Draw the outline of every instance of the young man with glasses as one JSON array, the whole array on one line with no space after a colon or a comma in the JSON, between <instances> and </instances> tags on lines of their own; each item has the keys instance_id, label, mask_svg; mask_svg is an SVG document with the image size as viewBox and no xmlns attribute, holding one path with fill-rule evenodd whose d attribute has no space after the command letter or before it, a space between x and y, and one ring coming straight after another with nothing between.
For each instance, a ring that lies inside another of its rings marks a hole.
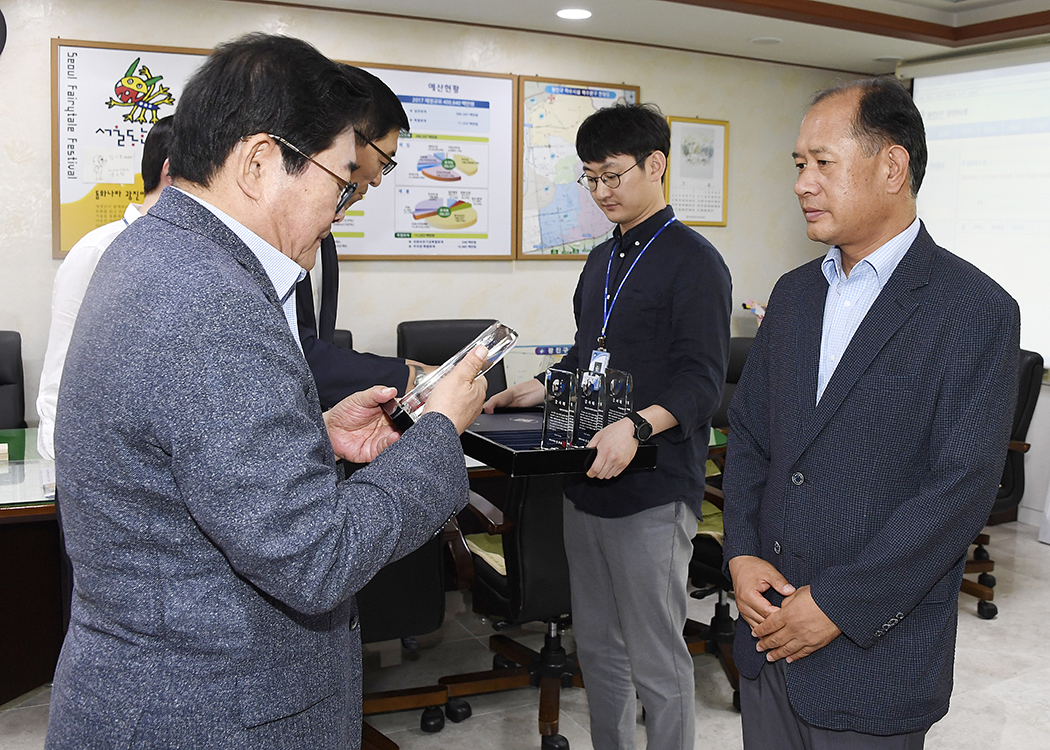
<instances>
[{"instance_id":1,"label":"young man with glasses","mask_svg":"<svg viewBox=\"0 0 1050 750\"><path fill-rule=\"evenodd\" d=\"M296 293L298 326L301 345L317 384L322 408L329 408L350 394L380 383L396 387L401 396L429 369L420 363L394 357L387 357L340 347L333 343L339 292L339 263L334 237L330 234L320 242L319 267L298 284ZM344 65L344 70L359 88L367 92L371 101L367 118L356 127L357 166L349 177L357 186L348 199L347 207L363 199L369 187L378 187L397 165L395 158L400 131L409 131L410 123L397 95L375 75L356 67ZM319 299L315 298L314 280L319 281Z\"/></svg>"},{"instance_id":2,"label":"young man with glasses","mask_svg":"<svg viewBox=\"0 0 1050 750\"><path fill-rule=\"evenodd\" d=\"M479 414L485 390L480 349L435 388L421 419L403 437L394 432L381 408L395 389L376 386L324 411L297 339L294 285L343 210L359 157L354 133L368 102L337 64L300 39L255 34L218 47L188 81L179 100L169 158L173 182L150 211L117 237L99 263L84 298L66 359L56 422L56 468L67 547L75 572L71 621L54 678L46 746L50 750L108 747L343 750L358 747L361 736L361 653L354 595L385 565L425 543L466 502L468 481L458 434ZM368 464L344 480L336 458Z\"/></svg>"},{"instance_id":3,"label":"young man with glasses","mask_svg":"<svg viewBox=\"0 0 1050 750\"><path fill-rule=\"evenodd\" d=\"M704 492L704 474L711 416L720 404L728 358L731 276L721 256L703 237L676 220L662 193L671 139L667 122L653 106L619 106L595 112L579 127L576 146L585 170L579 181L608 218L617 224L613 238L590 252L573 298L577 329L574 346L556 367L573 371L593 369L599 361L633 374L635 412L599 431L588 445L598 450L587 476L570 476L565 481L564 536L571 581L573 626L590 709L592 742L596 748L633 748L637 713L636 692L645 708L648 747L652 750L691 750L695 744L693 664L682 635L686 614L688 565ZM535 405L543 401L544 389L538 378L517 384L487 401L486 408ZM657 467L653 472L624 472L643 439L658 444Z\"/></svg>"}]
</instances>

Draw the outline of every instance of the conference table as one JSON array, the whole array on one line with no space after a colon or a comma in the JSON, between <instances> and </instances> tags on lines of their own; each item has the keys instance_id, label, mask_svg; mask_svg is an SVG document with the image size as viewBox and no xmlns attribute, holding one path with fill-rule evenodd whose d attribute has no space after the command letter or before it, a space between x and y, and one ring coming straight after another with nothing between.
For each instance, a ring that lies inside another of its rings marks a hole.
<instances>
[{"instance_id":1,"label":"conference table","mask_svg":"<svg viewBox=\"0 0 1050 750\"><path fill-rule=\"evenodd\" d=\"M0 459L0 633L3 637L0 647L0 705L52 680L64 634L63 629L59 535L54 500L54 463L40 458L36 450L36 428L17 430L0 430L0 444L7 446L7 460Z\"/></svg>"}]
</instances>

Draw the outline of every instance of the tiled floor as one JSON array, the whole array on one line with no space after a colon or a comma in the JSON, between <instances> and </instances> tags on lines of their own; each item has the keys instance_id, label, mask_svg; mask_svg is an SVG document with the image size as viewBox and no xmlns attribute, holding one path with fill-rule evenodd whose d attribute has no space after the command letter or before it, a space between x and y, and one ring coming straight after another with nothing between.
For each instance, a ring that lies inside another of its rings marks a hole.
<instances>
[{"instance_id":1,"label":"tiled floor","mask_svg":"<svg viewBox=\"0 0 1050 750\"><path fill-rule=\"evenodd\" d=\"M1044 646L1050 620L1050 547L1036 542L1036 528L1016 523L991 528L992 544L990 550L996 562L996 600L1000 613L994 621L979 620L973 598L961 597L955 688L950 713L928 733L927 750L1044 750L1050 746L1050 651ZM459 724L447 723L443 731L428 735L419 729L419 710L369 717L369 722L406 750L436 750L470 748L474 750L536 750L540 744L537 732L537 690L528 688L469 699L474 716ZM366 691L429 684L442 675L488 669L492 661L486 642L493 629L471 613L463 595L451 594L445 623L439 631L421 639L418 652L403 651L398 643L366 647ZM697 695L697 747L735 750L741 747L739 715L732 709L732 693L716 661L708 655L695 656ZM46 685L0 708L0 750L40 750L44 745L49 689ZM574 750L591 750L585 691L571 688L562 692L560 730ZM537 626L502 631L538 650L543 640L543 629ZM691 602L691 616L700 621L710 620L713 601ZM644 747L644 726L638 721L638 747ZM563 640L571 650L571 634Z\"/></svg>"}]
</instances>

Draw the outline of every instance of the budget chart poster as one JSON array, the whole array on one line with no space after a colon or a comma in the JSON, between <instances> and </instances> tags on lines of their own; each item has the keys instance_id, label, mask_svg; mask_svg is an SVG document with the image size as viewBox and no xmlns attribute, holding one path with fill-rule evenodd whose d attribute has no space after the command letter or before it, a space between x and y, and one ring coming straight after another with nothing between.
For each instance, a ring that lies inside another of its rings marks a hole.
<instances>
[{"instance_id":1,"label":"budget chart poster","mask_svg":"<svg viewBox=\"0 0 1050 750\"><path fill-rule=\"evenodd\" d=\"M512 259L515 255L514 217L516 77L414 68L401 68L355 63L382 79L402 101L412 129L400 136L395 159L398 166L347 211L344 219L332 227L340 259Z\"/></svg>"}]
</instances>

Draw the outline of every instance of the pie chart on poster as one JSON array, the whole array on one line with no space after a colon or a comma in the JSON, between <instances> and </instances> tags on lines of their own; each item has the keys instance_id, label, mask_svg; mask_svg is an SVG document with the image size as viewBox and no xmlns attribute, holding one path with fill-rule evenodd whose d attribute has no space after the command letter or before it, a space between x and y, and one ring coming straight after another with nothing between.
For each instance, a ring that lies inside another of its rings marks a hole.
<instances>
[{"instance_id":1,"label":"pie chart on poster","mask_svg":"<svg viewBox=\"0 0 1050 750\"><path fill-rule=\"evenodd\" d=\"M477 211L467 202L460 200L441 201L437 200L429 200L418 203L413 212L413 218L417 220L425 220L433 227L437 229L450 230L464 229L474 225L478 219Z\"/></svg>"},{"instance_id":2,"label":"pie chart on poster","mask_svg":"<svg viewBox=\"0 0 1050 750\"><path fill-rule=\"evenodd\" d=\"M417 164L417 171L431 179L444 182L453 182L461 180L463 175L472 176L478 172L478 162L470 157L460 154L447 155L443 152L434 152L421 156Z\"/></svg>"}]
</instances>

